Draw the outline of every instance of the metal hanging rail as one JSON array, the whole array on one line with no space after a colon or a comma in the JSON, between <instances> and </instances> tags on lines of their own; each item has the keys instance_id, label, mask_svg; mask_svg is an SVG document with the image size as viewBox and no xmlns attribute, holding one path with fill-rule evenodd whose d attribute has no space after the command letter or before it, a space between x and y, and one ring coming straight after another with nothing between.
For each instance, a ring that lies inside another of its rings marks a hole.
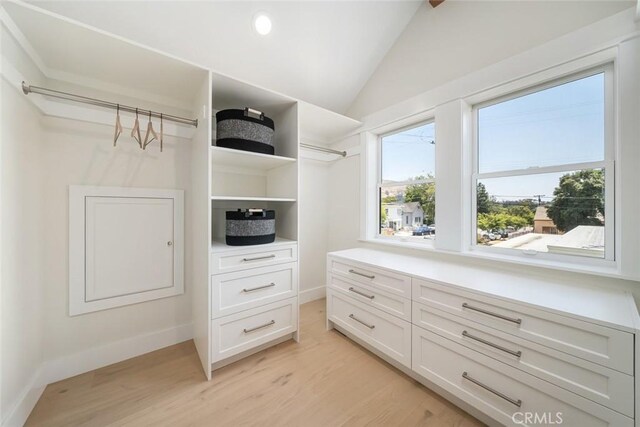
<instances>
[{"instance_id":1,"label":"metal hanging rail","mask_svg":"<svg viewBox=\"0 0 640 427\"><path fill-rule=\"evenodd\" d=\"M317 146L305 143L300 143L301 147L317 151L339 155L343 157L346 157L347 153L346 151L342 151L331 149L330 148Z\"/></svg>"},{"instance_id":2,"label":"metal hanging rail","mask_svg":"<svg viewBox=\"0 0 640 427\"><path fill-rule=\"evenodd\" d=\"M161 113L102 100L65 92L35 86L27 85L23 80L22 85L22 89L25 95L33 93L68 100L107 108L116 109L133 113L137 113L142 116L150 116L171 121L196 127L198 126L198 119L192 119Z\"/></svg>"}]
</instances>

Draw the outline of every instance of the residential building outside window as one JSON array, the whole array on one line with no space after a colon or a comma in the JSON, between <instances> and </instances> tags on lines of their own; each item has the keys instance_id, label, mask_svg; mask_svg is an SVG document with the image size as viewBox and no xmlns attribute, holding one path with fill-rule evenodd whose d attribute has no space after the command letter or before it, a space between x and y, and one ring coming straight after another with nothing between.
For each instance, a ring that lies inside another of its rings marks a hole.
<instances>
[{"instance_id":1,"label":"residential building outside window","mask_svg":"<svg viewBox=\"0 0 640 427\"><path fill-rule=\"evenodd\" d=\"M380 139L380 164L378 186L379 237L422 243L432 242L435 237L435 125L432 121L384 135Z\"/></svg>"},{"instance_id":2,"label":"residential building outside window","mask_svg":"<svg viewBox=\"0 0 640 427\"><path fill-rule=\"evenodd\" d=\"M523 92L474 106L475 142L473 184L474 198L474 240L477 248L485 247L497 252L519 250L525 255L548 254L543 256L568 255L614 260L613 239L613 196L612 75L612 68L607 66Z\"/></svg>"}]
</instances>

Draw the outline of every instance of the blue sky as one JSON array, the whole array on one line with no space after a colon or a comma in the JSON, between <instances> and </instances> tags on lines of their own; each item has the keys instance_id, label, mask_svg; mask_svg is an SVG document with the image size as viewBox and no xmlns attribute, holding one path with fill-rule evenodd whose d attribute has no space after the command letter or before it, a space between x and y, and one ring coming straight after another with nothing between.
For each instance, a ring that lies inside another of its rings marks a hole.
<instances>
[{"instance_id":1,"label":"blue sky","mask_svg":"<svg viewBox=\"0 0 640 427\"><path fill-rule=\"evenodd\" d=\"M538 92L479 109L479 172L484 173L604 160L604 75L601 73ZM421 174L434 173L435 159L435 146L429 142L434 140L436 126L432 123L383 138L382 151L383 180L402 181ZM562 173L491 179L482 180L489 193L505 200L529 198L542 193L549 202Z\"/></svg>"},{"instance_id":2,"label":"blue sky","mask_svg":"<svg viewBox=\"0 0 640 427\"><path fill-rule=\"evenodd\" d=\"M382 180L403 181L408 180L417 176L430 174L435 175L435 143L435 127L434 123L430 123L415 128L409 129L400 133L388 136L383 138L382 147Z\"/></svg>"}]
</instances>

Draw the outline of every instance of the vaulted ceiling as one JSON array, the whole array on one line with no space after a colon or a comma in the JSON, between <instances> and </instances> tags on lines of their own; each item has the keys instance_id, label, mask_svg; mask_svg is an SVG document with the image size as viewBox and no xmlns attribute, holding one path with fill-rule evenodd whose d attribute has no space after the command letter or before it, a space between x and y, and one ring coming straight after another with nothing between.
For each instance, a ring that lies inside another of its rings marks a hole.
<instances>
[{"instance_id":1,"label":"vaulted ceiling","mask_svg":"<svg viewBox=\"0 0 640 427\"><path fill-rule=\"evenodd\" d=\"M233 76L339 112L345 112L413 16L422 1L176 1L63 1L36 1L31 3L68 17ZM268 36L259 36L252 30L252 18L260 11L266 12L273 20L273 30Z\"/></svg>"}]
</instances>

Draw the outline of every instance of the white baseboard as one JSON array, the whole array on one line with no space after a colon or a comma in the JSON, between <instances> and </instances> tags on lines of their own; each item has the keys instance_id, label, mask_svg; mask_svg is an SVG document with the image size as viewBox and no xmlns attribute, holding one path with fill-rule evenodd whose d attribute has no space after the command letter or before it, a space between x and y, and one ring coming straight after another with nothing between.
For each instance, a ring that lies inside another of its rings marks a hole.
<instances>
[{"instance_id":1,"label":"white baseboard","mask_svg":"<svg viewBox=\"0 0 640 427\"><path fill-rule=\"evenodd\" d=\"M6 419L2 423L2 427L19 427L23 426L45 388L49 384L141 355L194 338L192 324L185 324L179 326L99 346L43 363L18 400L14 408Z\"/></svg>"},{"instance_id":2,"label":"white baseboard","mask_svg":"<svg viewBox=\"0 0 640 427\"><path fill-rule=\"evenodd\" d=\"M303 304L309 302L319 299L325 298L326 294L326 287L324 286L317 287L305 290L299 292L299 304Z\"/></svg>"},{"instance_id":3,"label":"white baseboard","mask_svg":"<svg viewBox=\"0 0 640 427\"><path fill-rule=\"evenodd\" d=\"M46 362L45 376L45 385L55 382L141 355L194 338L192 324L185 324L171 328L91 348L84 351Z\"/></svg>"},{"instance_id":4,"label":"white baseboard","mask_svg":"<svg viewBox=\"0 0 640 427\"><path fill-rule=\"evenodd\" d=\"M43 371L42 365L32 376L30 380L16 401L13 407L2 421L1 426L4 427L22 427L25 423L29 415L41 396L47 384L42 383Z\"/></svg>"}]
</instances>

